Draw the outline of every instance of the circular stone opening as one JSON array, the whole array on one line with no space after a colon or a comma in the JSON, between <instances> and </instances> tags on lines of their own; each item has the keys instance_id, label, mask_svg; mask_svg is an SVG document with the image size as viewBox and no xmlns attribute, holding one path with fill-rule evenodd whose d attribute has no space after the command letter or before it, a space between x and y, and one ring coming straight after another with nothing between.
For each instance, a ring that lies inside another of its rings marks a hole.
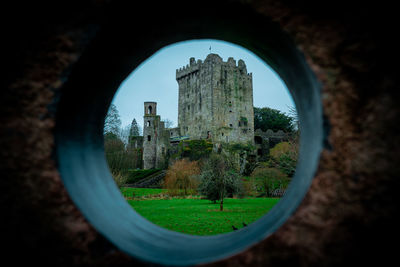
<instances>
[{"instance_id":1,"label":"circular stone opening","mask_svg":"<svg viewBox=\"0 0 400 267\"><path fill-rule=\"evenodd\" d=\"M227 233L246 227L270 211L284 194L292 178L297 163L298 135L296 119L289 121L297 114L290 113L294 108L294 103L283 81L267 64L250 51L240 46L219 40L203 39L175 43L159 50L132 72L121 84L113 99L105 120L104 131L105 154L111 174L127 202L142 216L155 224L170 230L200 236ZM216 184L218 169L210 170L214 165L209 162L219 156L221 165L230 171L221 172L226 190ZM152 113L147 111L153 107L156 111Z\"/></svg>"},{"instance_id":2,"label":"circular stone opening","mask_svg":"<svg viewBox=\"0 0 400 267\"><path fill-rule=\"evenodd\" d=\"M320 86L304 59L291 40L273 23L240 7L234 12L222 12L222 8L216 7L206 20L201 20L202 16L169 16L165 23L154 26L146 25L138 29L134 39L125 33L140 21L122 16L96 35L84 54L72 70L64 86L58 107L56 121L56 145L58 165L62 179L71 198L87 219L97 230L124 252L142 261L168 265L192 265L210 262L231 256L268 237L286 221L299 205L308 189L316 169L323 141L322 111L320 97ZM222 235L201 237L182 234L164 229L149 222L133 211L123 198L114 183L108 170L103 147L103 123L109 105L116 90L129 73L154 52L165 46L176 42L198 38L223 40L240 45L250 50L270 65L285 82L292 95L298 111L301 133L299 159L295 175L284 197L268 214L242 230ZM232 14L241 13L246 20L238 20Z\"/></svg>"}]
</instances>

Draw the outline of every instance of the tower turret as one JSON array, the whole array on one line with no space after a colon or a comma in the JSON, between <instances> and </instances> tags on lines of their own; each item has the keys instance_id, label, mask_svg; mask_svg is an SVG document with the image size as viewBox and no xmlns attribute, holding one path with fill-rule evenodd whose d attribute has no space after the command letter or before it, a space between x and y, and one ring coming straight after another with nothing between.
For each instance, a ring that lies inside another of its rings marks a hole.
<instances>
[{"instance_id":1,"label":"tower turret","mask_svg":"<svg viewBox=\"0 0 400 267\"><path fill-rule=\"evenodd\" d=\"M156 168L157 144L157 138L159 134L160 116L158 116L156 112L157 102L144 102L144 113L143 136L143 169L151 169Z\"/></svg>"}]
</instances>

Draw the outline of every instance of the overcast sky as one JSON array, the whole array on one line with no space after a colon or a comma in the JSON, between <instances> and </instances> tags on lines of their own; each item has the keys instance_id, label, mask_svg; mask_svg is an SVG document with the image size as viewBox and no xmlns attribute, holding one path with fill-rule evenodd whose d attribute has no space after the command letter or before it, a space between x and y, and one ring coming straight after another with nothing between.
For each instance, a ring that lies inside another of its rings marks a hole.
<instances>
[{"instance_id":1,"label":"overcast sky","mask_svg":"<svg viewBox=\"0 0 400 267\"><path fill-rule=\"evenodd\" d=\"M178 84L176 80L176 70L188 64L190 57L195 57L196 61L201 58L202 62L210 52L209 48L211 47L211 53L215 53L222 57L223 61L227 61L228 57L232 57L237 61L243 59L247 67L247 71L253 73L253 88L254 106L259 107L268 107L280 110L285 113L289 113L288 106L294 107L293 101L284 83L274 71L265 63L250 51L242 47L227 42L214 40L194 40L190 41L181 42L165 47L158 51L144 62L128 76L120 86L113 100L120 114L123 127L130 124L134 117L139 125L143 128L143 103L147 101L153 101L157 102L157 113L161 116L161 120L169 119L174 122L174 127L177 127L178 105Z\"/></svg>"}]
</instances>

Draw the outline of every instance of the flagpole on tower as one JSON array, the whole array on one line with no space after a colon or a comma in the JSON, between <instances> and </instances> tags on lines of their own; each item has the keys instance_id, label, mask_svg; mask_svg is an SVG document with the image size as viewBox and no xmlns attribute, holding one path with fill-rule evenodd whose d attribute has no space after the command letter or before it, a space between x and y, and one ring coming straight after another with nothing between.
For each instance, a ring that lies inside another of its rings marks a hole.
<instances>
[{"instance_id":1,"label":"flagpole on tower","mask_svg":"<svg viewBox=\"0 0 400 267\"><path fill-rule=\"evenodd\" d=\"M210 53L209 51L209 54L211 54L211 45L209 48Z\"/></svg>"}]
</instances>

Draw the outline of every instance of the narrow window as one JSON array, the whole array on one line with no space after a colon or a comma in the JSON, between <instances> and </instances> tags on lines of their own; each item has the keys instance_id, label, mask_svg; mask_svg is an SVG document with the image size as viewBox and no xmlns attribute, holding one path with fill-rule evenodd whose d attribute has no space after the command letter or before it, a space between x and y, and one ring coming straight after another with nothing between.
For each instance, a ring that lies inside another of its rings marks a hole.
<instances>
[{"instance_id":1,"label":"narrow window","mask_svg":"<svg viewBox=\"0 0 400 267\"><path fill-rule=\"evenodd\" d=\"M190 110L190 105L188 105L188 110Z\"/></svg>"},{"instance_id":2,"label":"narrow window","mask_svg":"<svg viewBox=\"0 0 400 267\"><path fill-rule=\"evenodd\" d=\"M147 121L147 126L149 127L151 125L150 121Z\"/></svg>"},{"instance_id":3,"label":"narrow window","mask_svg":"<svg viewBox=\"0 0 400 267\"><path fill-rule=\"evenodd\" d=\"M149 106L148 109L148 114L152 114L152 106Z\"/></svg>"},{"instance_id":4,"label":"narrow window","mask_svg":"<svg viewBox=\"0 0 400 267\"><path fill-rule=\"evenodd\" d=\"M147 137L148 141L151 141L151 136L149 134Z\"/></svg>"},{"instance_id":5,"label":"narrow window","mask_svg":"<svg viewBox=\"0 0 400 267\"><path fill-rule=\"evenodd\" d=\"M254 139L256 144L262 144L262 137L258 136L255 136Z\"/></svg>"},{"instance_id":6,"label":"narrow window","mask_svg":"<svg viewBox=\"0 0 400 267\"><path fill-rule=\"evenodd\" d=\"M199 95L199 110L201 111L202 106L202 102L201 93Z\"/></svg>"},{"instance_id":7,"label":"narrow window","mask_svg":"<svg viewBox=\"0 0 400 267\"><path fill-rule=\"evenodd\" d=\"M232 123L231 125L230 123L230 127L233 127Z\"/></svg>"},{"instance_id":8,"label":"narrow window","mask_svg":"<svg viewBox=\"0 0 400 267\"><path fill-rule=\"evenodd\" d=\"M241 121L239 121L238 124L239 128L241 125Z\"/></svg>"},{"instance_id":9,"label":"narrow window","mask_svg":"<svg viewBox=\"0 0 400 267\"><path fill-rule=\"evenodd\" d=\"M222 133L222 136L224 136L224 133Z\"/></svg>"}]
</instances>

